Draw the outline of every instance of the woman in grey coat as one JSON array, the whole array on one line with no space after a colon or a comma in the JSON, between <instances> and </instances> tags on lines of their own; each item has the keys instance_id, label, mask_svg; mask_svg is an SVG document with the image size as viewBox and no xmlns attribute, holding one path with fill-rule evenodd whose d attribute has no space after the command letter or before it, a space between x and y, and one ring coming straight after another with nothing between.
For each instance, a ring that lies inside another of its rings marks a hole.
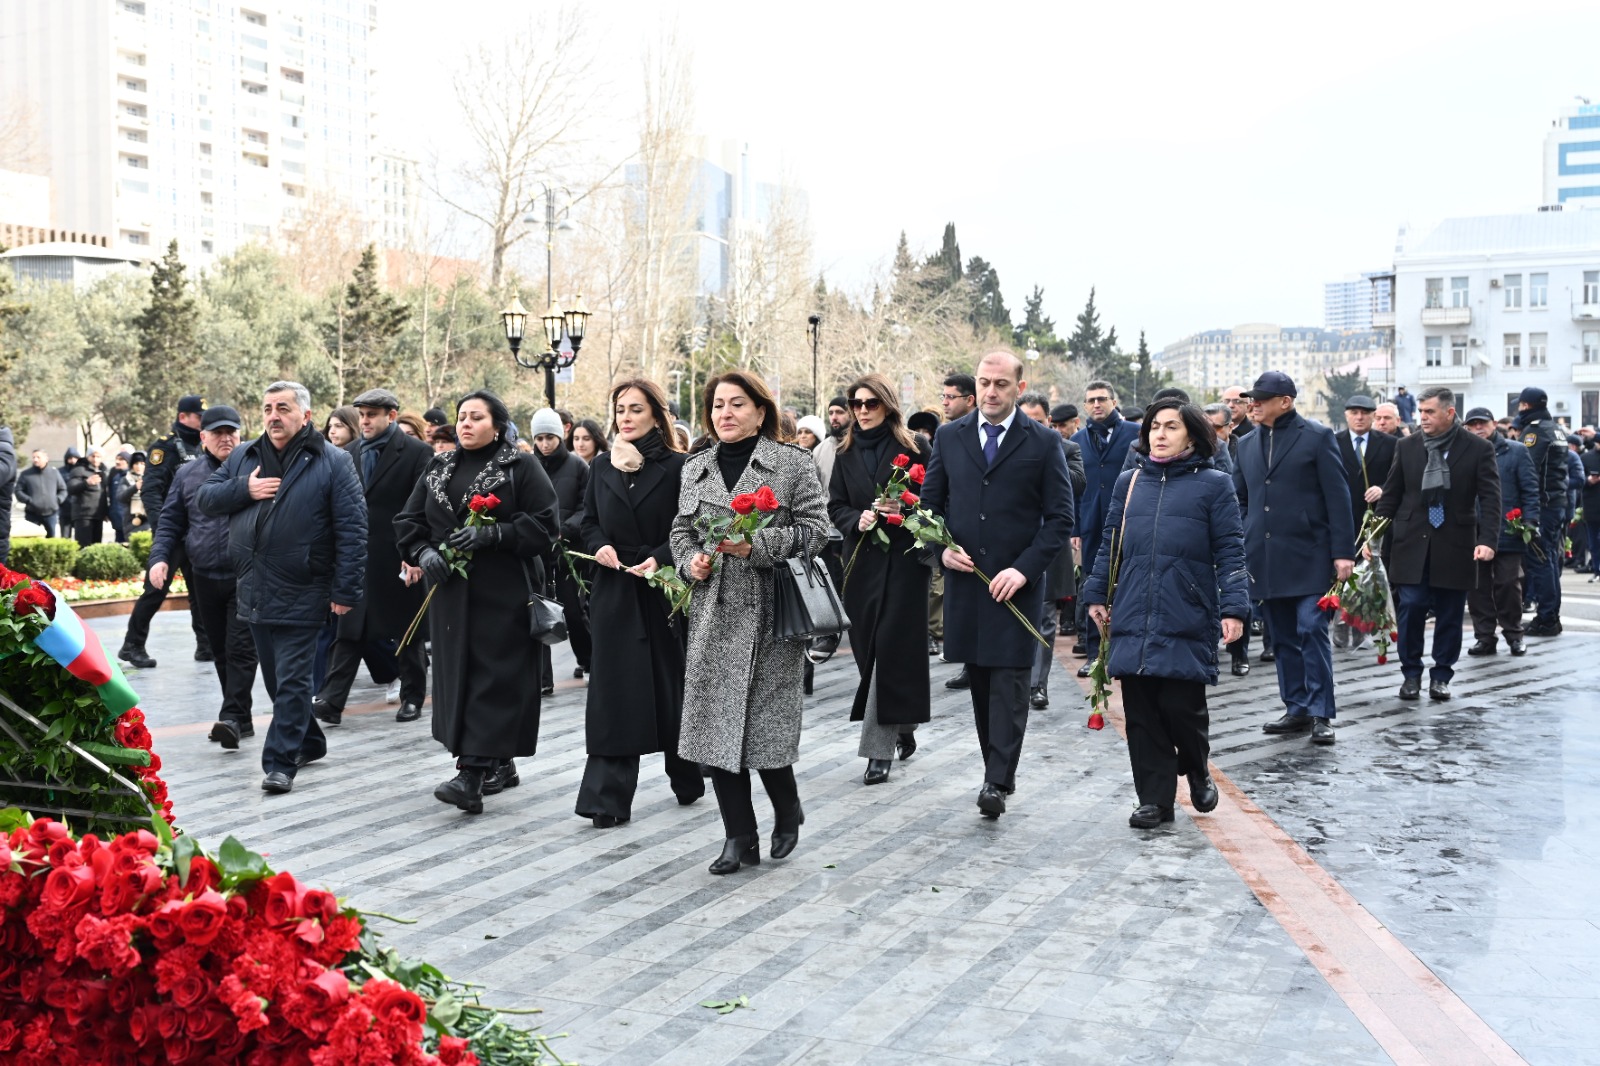
<instances>
[{"instance_id":1,"label":"woman in grey coat","mask_svg":"<svg viewBox=\"0 0 1600 1066\"><path fill-rule=\"evenodd\" d=\"M829 521L814 462L805 450L777 442L780 411L761 379L732 370L708 381L704 406L709 445L685 461L671 541L675 562L695 589L689 612L687 665L679 753L684 759L709 765L727 837L721 856L708 868L715 875L760 863L757 828L748 770L757 769L774 806L776 822L769 855L780 859L794 850L803 816L792 767L797 758L801 719L804 643L776 641L773 614L773 565L803 552L820 553L826 540ZM745 543L707 545L694 525L697 517L730 515L732 499L768 486L780 502L771 523Z\"/></svg>"}]
</instances>

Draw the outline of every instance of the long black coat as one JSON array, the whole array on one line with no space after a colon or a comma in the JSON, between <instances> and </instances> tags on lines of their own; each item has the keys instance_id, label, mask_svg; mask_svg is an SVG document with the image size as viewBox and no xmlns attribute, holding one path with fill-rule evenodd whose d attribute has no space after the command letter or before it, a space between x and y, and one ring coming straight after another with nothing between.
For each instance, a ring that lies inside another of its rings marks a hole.
<instances>
[{"instance_id":1,"label":"long black coat","mask_svg":"<svg viewBox=\"0 0 1600 1066\"><path fill-rule=\"evenodd\" d=\"M1259 426L1239 443L1233 476L1239 504L1244 514L1244 537L1253 598L1261 599L1321 596L1334 578L1334 559L1355 559L1355 534L1349 502L1349 490L1332 430L1291 410L1270 426Z\"/></svg>"},{"instance_id":2,"label":"long black coat","mask_svg":"<svg viewBox=\"0 0 1600 1066\"><path fill-rule=\"evenodd\" d=\"M1399 442L1395 459L1381 499L1374 506L1376 515L1393 519L1389 577L1397 584L1421 584L1426 562L1430 587L1469 591L1478 586L1478 565L1473 558L1474 546L1498 547L1502 517L1499 472L1492 444L1460 427L1445 459L1452 480L1444 504L1444 524L1436 530L1431 526L1420 486L1426 462L1425 435L1419 432Z\"/></svg>"},{"instance_id":3,"label":"long black coat","mask_svg":"<svg viewBox=\"0 0 1600 1066\"><path fill-rule=\"evenodd\" d=\"M502 501L490 514L500 525L502 540L498 547L475 552L467 580L454 575L438 586L429 610L433 648L433 736L453 754L506 758L528 756L536 752L541 701L536 652L539 646L529 635L528 579L536 590L543 586L542 557L549 552L557 536L555 491L536 458L502 442L466 493L457 499L446 496L459 452L435 454L394 523L401 555L414 565L423 546L438 546L453 530L465 525L471 496L494 494Z\"/></svg>"},{"instance_id":4,"label":"long black coat","mask_svg":"<svg viewBox=\"0 0 1600 1066\"><path fill-rule=\"evenodd\" d=\"M639 577L598 565L590 589L589 614L592 631L601 638L595 642L586 708L587 752L592 755L631 756L669 750L676 754L680 728L685 672L685 619L669 621L666 597ZM653 558L660 567L674 565L669 533L677 511L684 456L675 452L658 461L646 461L628 486L627 475L612 467L610 452L599 454L590 468L582 519L581 549L589 555L610 544L625 567Z\"/></svg>"},{"instance_id":5,"label":"long black coat","mask_svg":"<svg viewBox=\"0 0 1600 1066\"><path fill-rule=\"evenodd\" d=\"M927 664L928 600L931 571L924 553L916 550L914 538L902 528L879 523L890 539L886 550L872 531L860 533L859 516L876 501L878 487L889 482L895 457L904 451L913 463L927 465L932 449L918 436L915 449L905 449L892 439L885 442L875 469L869 469L860 446L837 452L829 488L829 516L844 538L843 559L855 559L842 596L851 623L850 643L861 677L852 705L851 721L863 719L868 693L876 669L879 723L886 725L908 725L930 721L929 673Z\"/></svg>"},{"instance_id":6,"label":"long black coat","mask_svg":"<svg viewBox=\"0 0 1600 1066\"><path fill-rule=\"evenodd\" d=\"M366 594L361 604L338 619L338 636L347 639L399 639L420 608L425 594L420 582L408 588L398 577L402 560L396 537L395 517L402 511L434 454L431 447L395 428L378 457L371 481L361 485L368 512L367 539ZM358 481L363 470L359 441L345 446L355 465Z\"/></svg>"},{"instance_id":7,"label":"long black coat","mask_svg":"<svg viewBox=\"0 0 1600 1066\"><path fill-rule=\"evenodd\" d=\"M563 447L560 453L561 458L553 470L546 466L546 472L552 483L558 503L561 536L571 544L578 544L581 539L581 532L591 470L585 461Z\"/></svg>"},{"instance_id":8,"label":"long black coat","mask_svg":"<svg viewBox=\"0 0 1600 1066\"><path fill-rule=\"evenodd\" d=\"M1364 494L1370 486L1382 487L1386 483L1399 439L1373 429L1366 434L1364 471L1354 448L1353 435L1349 428L1338 432L1335 436L1350 493L1354 528L1358 533L1368 509Z\"/></svg>"},{"instance_id":9,"label":"long black coat","mask_svg":"<svg viewBox=\"0 0 1600 1066\"><path fill-rule=\"evenodd\" d=\"M993 467L987 466L979 442L978 411L939 428L921 497L931 510L943 516L954 539L990 578L1013 566L1029 580L1012 598L1019 611L1037 627L1042 617L1043 589L1040 577L1066 543L1074 524L1074 498L1059 434L1017 412L999 448ZM945 653L951 661L984 667L1030 669L1040 645L975 574L945 570Z\"/></svg>"}]
</instances>

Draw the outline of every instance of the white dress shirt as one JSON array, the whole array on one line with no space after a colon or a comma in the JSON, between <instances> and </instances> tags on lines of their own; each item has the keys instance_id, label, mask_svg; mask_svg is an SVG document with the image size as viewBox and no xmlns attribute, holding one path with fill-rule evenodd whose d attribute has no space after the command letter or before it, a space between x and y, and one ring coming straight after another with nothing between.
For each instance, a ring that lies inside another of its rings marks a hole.
<instances>
[{"instance_id":1,"label":"white dress shirt","mask_svg":"<svg viewBox=\"0 0 1600 1066\"><path fill-rule=\"evenodd\" d=\"M1010 414L998 424L1002 427L1000 432L996 437L996 454L1002 445L1006 435L1018 414L1018 408L1014 406ZM989 436L983 427L988 421L980 412L977 421L979 450L983 451Z\"/></svg>"}]
</instances>

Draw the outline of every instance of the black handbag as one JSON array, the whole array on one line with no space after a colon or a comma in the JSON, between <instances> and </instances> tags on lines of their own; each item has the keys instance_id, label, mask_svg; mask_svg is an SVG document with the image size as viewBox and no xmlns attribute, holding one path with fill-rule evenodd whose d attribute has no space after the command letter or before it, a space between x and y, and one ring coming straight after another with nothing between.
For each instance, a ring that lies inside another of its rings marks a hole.
<instances>
[{"instance_id":1,"label":"black handbag","mask_svg":"<svg viewBox=\"0 0 1600 1066\"><path fill-rule=\"evenodd\" d=\"M541 595L535 591L528 569L526 559L522 565L527 586L529 614L530 636L539 643L546 645L555 645L567 640L568 634L564 607L559 601Z\"/></svg>"},{"instance_id":2,"label":"black handbag","mask_svg":"<svg viewBox=\"0 0 1600 1066\"><path fill-rule=\"evenodd\" d=\"M806 539L800 527L796 525L793 529L793 549L797 554L774 564L774 622L777 639L787 641L806 641L818 637L841 635L851 626L840 598L823 563L805 549Z\"/></svg>"}]
</instances>

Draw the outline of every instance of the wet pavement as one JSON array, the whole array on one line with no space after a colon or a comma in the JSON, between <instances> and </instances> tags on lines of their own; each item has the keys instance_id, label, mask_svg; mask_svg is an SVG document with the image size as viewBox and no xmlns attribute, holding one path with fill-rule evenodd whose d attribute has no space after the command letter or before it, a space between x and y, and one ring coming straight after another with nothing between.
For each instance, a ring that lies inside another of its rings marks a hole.
<instances>
[{"instance_id":1,"label":"wet pavement","mask_svg":"<svg viewBox=\"0 0 1600 1066\"><path fill-rule=\"evenodd\" d=\"M1134 801L1124 745L1114 731L1086 731L1081 694L1065 669L1054 671L1052 708L1034 713L1011 813L991 823L972 804L981 775L966 694L941 687L956 668L933 661L935 709L918 751L884 786L864 788L848 708L855 673L846 656L820 670L796 767L808 817L795 855L719 879L705 873L722 836L712 799L679 808L654 757L645 760L633 823L602 832L571 813L583 761L583 682L571 680L570 652L557 649L558 694L546 701L539 755L519 763L523 782L471 818L432 800L431 788L452 770L423 722L399 725L377 686L359 684L325 761L303 769L289 797L260 793L259 737L227 755L204 739L217 697L211 667L193 662L186 617L158 615L149 647L162 666L129 673L152 725L181 824L213 847L229 832L307 880L328 885L360 906L421 919L386 936L462 978L484 983L490 1002L543 1008L539 1028L571 1034L557 1046L581 1063L1343 1063L1513 1061L1600 1064L1600 853L1594 775L1600 743L1593 696L1600 639L1579 631L1531 644L1528 657L1463 660L1450 704L1398 702L1398 669L1376 666L1369 653L1336 652L1341 718L1333 749L1262 736L1259 725L1278 713L1271 666L1223 682L1211 695L1216 765L1241 790L1214 817L1256 818L1300 847L1312 874L1348 894L1356 919L1379 922L1515 1054L1396 1039L1369 1008L1395 988L1359 989L1304 948L1316 911L1288 922L1271 906L1270 862L1216 842L1188 810L1152 834L1125 826ZM744 995L750 1004L723 1016L697 1004ZM113 648L124 621L92 623Z\"/></svg>"}]
</instances>

